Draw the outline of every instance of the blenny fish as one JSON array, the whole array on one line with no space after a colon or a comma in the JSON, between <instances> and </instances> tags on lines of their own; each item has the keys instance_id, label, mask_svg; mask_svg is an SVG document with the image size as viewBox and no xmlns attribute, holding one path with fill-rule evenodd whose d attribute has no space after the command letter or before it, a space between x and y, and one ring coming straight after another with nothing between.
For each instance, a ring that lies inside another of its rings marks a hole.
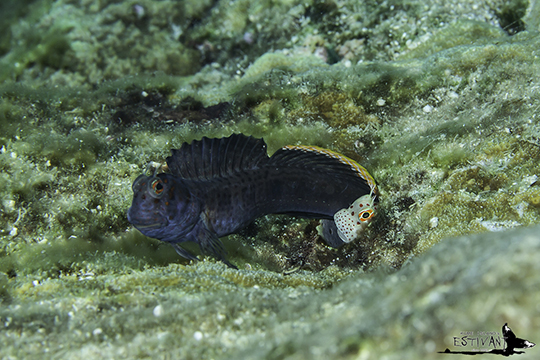
<instances>
[{"instance_id":1,"label":"blenny fish","mask_svg":"<svg viewBox=\"0 0 540 360\"><path fill-rule=\"evenodd\" d=\"M226 259L226 252L219 238L237 232L258 217L268 214L282 214L321 219L320 233L330 246L338 247L357 238L375 215L378 200L376 183L367 170L351 159L333 151L313 146L284 146L269 157L265 141L241 134L234 134L225 138L207 138L183 144L180 149L172 149L172 155L166 159L169 172L149 176L139 175L131 186L134 194L132 204L128 211L128 220L143 234L172 244L179 255L188 259L198 259L178 244L189 241L198 243L202 253L213 256L234 268Z\"/></svg>"}]
</instances>

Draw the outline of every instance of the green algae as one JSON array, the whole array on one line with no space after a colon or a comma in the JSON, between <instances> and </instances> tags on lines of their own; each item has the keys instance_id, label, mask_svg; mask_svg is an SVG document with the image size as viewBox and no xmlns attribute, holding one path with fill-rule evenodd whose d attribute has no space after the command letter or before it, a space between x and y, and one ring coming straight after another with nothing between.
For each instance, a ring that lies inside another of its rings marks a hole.
<instances>
[{"instance_id":1,"label":"green algae","mask_svg":"<svg viewBox=\"0 0 540 360\"><path fill-rule=\"evenodd\" d=\"M228 270L223 264L200 263L192 266L172 265L124 272L116 267L104 275L89 271L61 276L57 279L36 279L31 276L9 280L8 290L19 305L0 312L4 323L3 350L10 356L29 356L42 347L31 344L44 342L51 353L64 358L135 356L146 358L158 354L190 358L205 357L268 358L275 357L350 358L385 355L391 358L434 357L434 353L453 346L452 337L465 329L496 331L507 321L515 331L534 339L538 332L533 315L538 294L527 290L537 285L539 241L536 227L518 231L449 240L435 247L424 256L415 259L406 267L394 274L382 269L370 274L345 274L336 268L329 268L321 274L283 274ZM12 347L11 340L15 334L22 334L22 346ZM58 353L59 343L65 344ZM62 332L66 326L72 330Z\"/></svg>"},{"instance_id":2,"label":"green algae","mask_svg":"<svg viewBox=\"0 0 540 360\"><path fill-rule=\"evenodd\" d=\"M257 59L246 71L244 75L244 80L251 83L255 82L257 76L269 71L273 70L286 69L297 73L305 72L315 67L325 66L326 64L323 60L315 56L303 57L292 57L277 53L267 53Z\"/></svg>"},{"instance_id":3,"label":"green algae","mask_svg":"<svg viewBox=\"0 0 540 360\"><path fill-rule=\"evenodd\" d=\"M431 244L455 232L442 229L452 227L454 216L438 217L438 211L417 208L408 215L400 204L420 204L437 198L436 191L466 191L476 196L479 192L504 190L512 180L497 175L500 169L462 179L467 185L447 185L459 178L454 173L472 164L493 161L481 155L471 135L500 130L504 126L501 120L509 118L507 129L517 125L533 107L515 94L494 107L480 109L474 113L479 100L475 93L496 98L504 84L493 81L530 76L536 64L533 60L529 67L518 68L514 64L528 61L528 49L535 46L537 39L534 35L520 35L520 39L505 37L493 26L471 21L454 22L422 45L426 48L405 53L415 61L392 63L372 63L346 67L341 64L320 67L318 58L269 53L256 60L238 82L230 80L222 84L224 94L232 90L233 108L220 122L202 128L198 125L175 125L143 123L123 129L109 120L118 105L159 109L160 104L173 104L192 94L208 103L201 93L191 90L201 79L142 75L106 83L96 91L34 89L5 84L2 118L9 128L3 142L4 169L14 180L5 189L7 202L30 205L10 214L5 234L13 232L29 234L43 228L49 238L77 236L96 242L104 237L98 234L114 234L129 226L123 217L130 190L123 190L120 196L111 194L121 186L127 186L135 168L141 169L144 162L164 160L170 148L203 135L220 136L241 132L265 137L271 152L287 143L306 143L333 148L357 159L381 179L380 186L389 207L397 207L398 213L410 217L411 233L398 227L376 234L384 225L374 225L368 236L408 248L400 256L389 254L396 249L378 248L377 241L365 242L363 251L387 256L391 264L399 265L416 243ZM469 212L468 223L478 219L502 219L503 223L520 219L504 219L504 205L491 212ZM430 173L435 177L429 187L409 197L405 192L414 192L413 183ZM430 117L430 123L417 125L419 132L400 136L415 117ZM132 94L157 93L162 99L155 105ZM427 220L439 219L437 236L429 234ZM522 168L514 176L529 176L536 171L532 162L527 169ZM68 198L46 196L54 200L36 201L45 194L59 192ZM471 45L472 38L447 35L456 31L475 36L478 41ZM526 208L525 224L534 223L536 216ZM126 15L124 7L111 7L110 11L120 17ZM26 117L35 119L15 127L13 119ZM462 43L440 44L441 39L456 38ZM517 206L494 196L494 203ZM43 129L44 120L48 127L44 134L31 132L38 128ZM12 225L20 213L24 214L17 229ZM398 123L390 118L399 114L405 120ZM443 196L450 205L462 202ZM60 182L55 180L66 170L67 177ZM253 116L243 115L246 108L254 111ZM14 141L11 137L22 135L25 141ZM380 221L392 221L387 212ZM400 196L393 195L391 189L400 189ZM457 114L452 121L446 119L452 112ZM79 191L81 187L88 190L82 197ZM535 96L532 90L526 95L532 100ZM415 210L422 214L416 221Z\"/></svg>"},{"instance_id":4,"label":"green algae","mask_svg":"<svg viewBox=\"0 0 540 360\"><path fill-rule=\"evenodd\" d=\"M2 33L1 48L0 52L3 56L0 62L0 82L19 76L31 63L40 62L45 66L50 65L55 66L61 62L61 54L66 51L69 45L64 36L67 29L60 27L54 26L50 28L44 33L36 32L29 29L30 24L35 22L50 10L52 1L7 1L2 3L1 19ZM15 29L18 16L28 21L18 25L24 30L20 32Z\"/></svg>"},{"instance_id":5,"label":"green algae","mask_svg":"<svg viewBox=\"0 0 540 360\"><path fill-rule=\"evenodd\" d=\"M273 14L273 2L92 2L42 2L19 24L11 23L10 45L0 44L7 72L0 87L0 314L7 335L2 346L11 357L31 357L47 347L52 353L71 358L94 356L155 358L157 352L171 357L318 358L371 357L381 349L404 352L414 358L449 346L446 337L471 326L469 312L448 325L457 310L472 305L470 315L493 330L509 319L530 335L535 327L504 307L514 302L491 284L500 281L525 303L519 311L531 312L534 296L523 291L536 285L523 250L528 247L533 259L538 244L530 234L512 242L509 251L504 232L451 243L449 236L499 231L540 223L538 95L538 35L534 28L536 5L525 2L462 2L451 9L438 3L359 2L282 2ZM194 264L178 258L170 246L145 237L131 228L125 216L131 197L131 183L150 161L163 163L171 148L204 136L228 136L237 131L266 139L270 153L287 144L308 144L331 148L359 161L377 179L381 193L380 213L361 241L332 250L316 235L316 221L279 216L264 217L224 242L231 259L242 270L233 271L209 258ZM211 105L224 105L226 110L212 118L194 116ZM478 305L490 294L497 298L492 317ZM495 271L494 258L509 264L509 273ZM472 281L485 285L485 292L467 293ZM68 350L61 350L55 338L69 339ZM421 335L395 340L415 328ZM466 276L469 267L486 271ZM189 117L175 116L187 107ZM414 258L432 249L431 256ZM70 328L67 338L61 329Z\"/></svg>"},{"instance_id":6,"label":"green algae","mask_svg":"<svg viewBox=\"0 0 540 360\"><path fill-rule=\"evenodd\" d=\"M433 34L429 41L418 44L411 43L407 46L412 49L399 58L403 60L408 59L414 59L426 57L434 54L440 51L463 45L468 47L472 44L478 45L490 43L499 40L505 40L506 34L501 28L487 24L483 22L475 21L460 20L455 23L441 29Z\"/></svg>"},{"instance_id":7,"label":"green algae","mask_svg":"<svg viewBox=\"0 0 540 360\"><path fill-rule=\"evenodd\" d=\"M504 71L507 79L528 75L526 69L506 68L497 71L493 65L485 69L469 65L501 63L504 67L511 61L525 61L526 47L536 44L534 36L522 36L522 41L499 41L498 45L470 45L429 56L423 61L387 65L367 64L348 69L340 65L313 68L305 72L297 70L310 66L292 62L283 55L269 54L259 60L279 58L281 70L255 63L246 74L239 83L242 90L236 90L233 113L253 106L256 119L243 116L227 119L213 130L211 125L203 131L192 126L144 125L110 133L107 118L112 112L103 109L114 107L131 99L129 94L147 92L174 94L174 88L192 81L140 76L108 83L90 95L97 106L87 110L77 99L86 98L86 92L33 90L9 85L4 86L3 121L12 127L10 136L14 136L13 119L23 117L46 118L60 109L65 111L54 119L45 135L30 133L33 129L44 126L37 120L22 124L16 131L28 134L22 142L4 141L4 167L14 180L6 190L11 193L6 200L32 204L36 208L28 212L29 229L44 228L49 221L57 225L48 230L49 237L78 236L94 241L103 232L114 233L129 225L122 218L125 205L120 198L111 202L107 195L107 190L120 172L124 178L119 184L127 185L136 158L139 169L145 161L164 160L170 148L203 135L224 136L237 131L265 137L271 151L289 143L306 143L333 148L357 159L379 177L386 180L380 184L383 193L389 194L387 189L404 187L392 182L392 178L403 179L403 173L420 174L427 168L423 161L427 161L432 173L447 177L458 168L471 163L488 161L477 153L471 134L492 131L494 122L501 129L500 119L521 116L532 108L515 95L491 110L492 116L464 113L450 121L444 119L448 113L468 107L473 109L478 97L466 98L474 91L497 96L496 72ZM416 103L426 103L420 114L431 115L429 126L420 126L420 133L397 137L393 135L403 129L389 122L391 116L412 99ZM78 188L54 183L61 169L68 169L72 180L76 176L79 184L92 191L74 201L70 200L44 206L31 201L46 191L60 191L71 196L78 193ZM439 220L438 211L421 210L421 221L410 222L422 228L410 234L414 238L428 226L426 220L438 218L440 227L452 226L453 215ZM463 188L475 194L481 191L498 191L510 181L477 180L475 175L462 181L489 182L477 188ZM501 205L496 212L472 212L468 221L498 218L505 207ZM428 244L454 232L441 232L439 236L428 235ZM99 175L105 169L110 174L113 168L123 168L111 177ZM408 236L399 236L391 242L406 245ZM429 188L444 189L439 178ZM401 170L387 169L385 164L400 164ZM87 122L84 117L89 114L96 118L98 122ZM29 98L31 103L20 102L15 96ZM433 195L430 190L420 196L420 200ZM40 104L36 107L23 110L25 104ZM390 262L398 265L405 253ZM534 223L536 217L527 215L527 223ZM90 219L97 219L90 228L85 228ZM477 76L473 86L470 81L471 73ZM112 154L120 154L113 160L105 162ZM45 217L36 215L48 207ZM435 52L438 48L436 36L433 41ZM128 190L122 192L124 199L129 198ZM72 100L66 105L63 99L69 96ZM177 94L166 100L174 103ZM456 192L462 186L450 186ZM496 197L495 203L507 203ZM514 120L507 125L511 127L519 120ZM532 163L528 175L535 171ZM383 249L384 256L394 258ZM8 232L13 230L13 225L7 225ZM493 37L487 33L486 42ZM460 201L448 200L451 205ZM450 25L458 29L460 23ZM465 31L470 23L463 23Z\"/></svg>"},{"instance_id":8,"label":"green algae","mask_svg":"<svg viewBox=\"0 0 540 360\"><path fill-rule=\"evenodd\" d=\"M198 52L178 42L172 30L170 34L154 30L170 26L170 22L178 22L178 26L185 26L185 17L196 16L199 12L204 11L204 6L183 6L183 2L172 6L168 3L150 1L94 4L90 2L83 2L78 8L67 2L56 2L38 1L31 14L22 22L13 26L16 37L10 52L2 59L3 69L0 80L15 79L20 76L38 80L41 72L53 77L56 84L72 86L80 85L86 82L94 83L109 79L115 79L147 70L164 71L172 75L189 75L199 70L199 56ZM136 6L140 6L142 11L138 13ZM56 20L51 27L51 18ZM138 66L140 71L132 71ZM164 11L164 7L168 7L169 11ZM157 49L157 44L164 45Z\"/></svg>"}]
</instances>

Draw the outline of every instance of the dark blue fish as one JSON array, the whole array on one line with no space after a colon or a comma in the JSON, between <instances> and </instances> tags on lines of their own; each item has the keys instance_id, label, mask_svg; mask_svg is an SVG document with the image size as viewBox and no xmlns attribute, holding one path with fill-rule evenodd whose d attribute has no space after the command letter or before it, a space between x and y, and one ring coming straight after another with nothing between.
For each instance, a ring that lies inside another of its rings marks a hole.
<instances>
[{"instance_id":1,"label":"dark blue fish","mask_svg":"<svg viewBox=\"0 0 540 360\"><path fill-rule=\"evenodd\" d=\"M188 241L199 243L202 253L212 255L232 267L226 259L226 253L219 238L238 231L258 217L268 214L284 214L323 219L323 235L329 245L337 247L348 241L334 224L334 215L340 210L345 211L356 200L364 196L375 201L371 197L377 190L373 179L365 169L349 158L329 150L311 146L287 146L280 149L269 158L264 140L237 134L226 138L212 139L205 137L190 144L184 143L179 150L172 150L172 155L166 159L170 174L164 173L153 176L140 175L134 182L132 187L134 194L132 205L128 211L128 220L145 235L171 243L180 255L191 260L197 258L177 244ZM359 214L358 226L366 224L373 214L374 204L370 204L373 208L370 213ZM354 226L349 218L345 226Z\"/></svg>"}]
</instances>

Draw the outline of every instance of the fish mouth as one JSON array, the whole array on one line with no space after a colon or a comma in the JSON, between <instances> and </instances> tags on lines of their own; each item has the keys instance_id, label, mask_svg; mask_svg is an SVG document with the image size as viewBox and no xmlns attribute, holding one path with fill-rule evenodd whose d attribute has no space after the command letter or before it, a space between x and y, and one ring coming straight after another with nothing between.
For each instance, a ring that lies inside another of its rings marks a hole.
<instances>
[{"instance_id":1,"label":"fish mouth","mask_svg":"<svg viewBox=\"0 0 540 360\"><path fill-rule=\"evenodd\" d=\"M132 222L133 225L138 229L147 229L156 228L160 228L164 226L164 224L160 223L154 223L148 224L140 223L140 224L135 222L135 223Z\"/></svg>"},{"instance_id":2,"label":"fish mouth","mask_svg":"<svg viewBox=\"0 0 540 360\"><path fill-rule=\"evenodd\" d=\"M157 221L152 221L148 219L143 219L143 220L135 218L131 215L131 209L130 207L127 213L127 217L129 222L138 229L152 229L164 227L168 225L168 221L164 223L162 222Z\"/></svg>"},{"instance_id":3,"label":"fish mouth","mask_svg":"<svg viewBox=\"0 0 540 360\"><path fill-rule=\"evenodd\" d=\"M138 229L155 229L165 227L168 225L168 221L166 222L152 221L147 219L143 220L135 219L128 217L128 221L134 226Z\"/></svg>"}]
</instances>

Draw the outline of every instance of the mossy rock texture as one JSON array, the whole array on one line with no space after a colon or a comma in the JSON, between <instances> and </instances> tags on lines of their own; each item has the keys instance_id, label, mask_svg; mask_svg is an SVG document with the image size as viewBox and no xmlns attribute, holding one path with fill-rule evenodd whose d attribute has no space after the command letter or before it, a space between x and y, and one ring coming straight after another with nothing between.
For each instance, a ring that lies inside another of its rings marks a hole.
<instances>
[{"instance_id":1,"label":"mossy rock texture","mask_svg":"<svg viewBox=\"0 0 540 360\"><path fill-rule=\"evenodd\" d=\"M540 118L539 4L533 1L468 0L392 1L112 1L37 0L0 3L0 262L0 351L2 358L109 359L125 358L156 359L275 359L438 358L437 351L455 350L453 337L464 331L499 331L506 321L518 336L540 342L538 296L540 241ZM172 149L202 136L219 137L240 133L265 138L270 154L285 145L316 145L340 152L365 166L377 181L380 192L379 213L360 240L333 250L317 235L318 220L276 215L264 216L223 241L236 271L208 257L193 263L180 258L169 245L142 235L129 224L125 214L131 202L133 180L151 165L159 168ZM537 358L535 348L526 350L520 358Z\"/></svg>"}]
</instances>

